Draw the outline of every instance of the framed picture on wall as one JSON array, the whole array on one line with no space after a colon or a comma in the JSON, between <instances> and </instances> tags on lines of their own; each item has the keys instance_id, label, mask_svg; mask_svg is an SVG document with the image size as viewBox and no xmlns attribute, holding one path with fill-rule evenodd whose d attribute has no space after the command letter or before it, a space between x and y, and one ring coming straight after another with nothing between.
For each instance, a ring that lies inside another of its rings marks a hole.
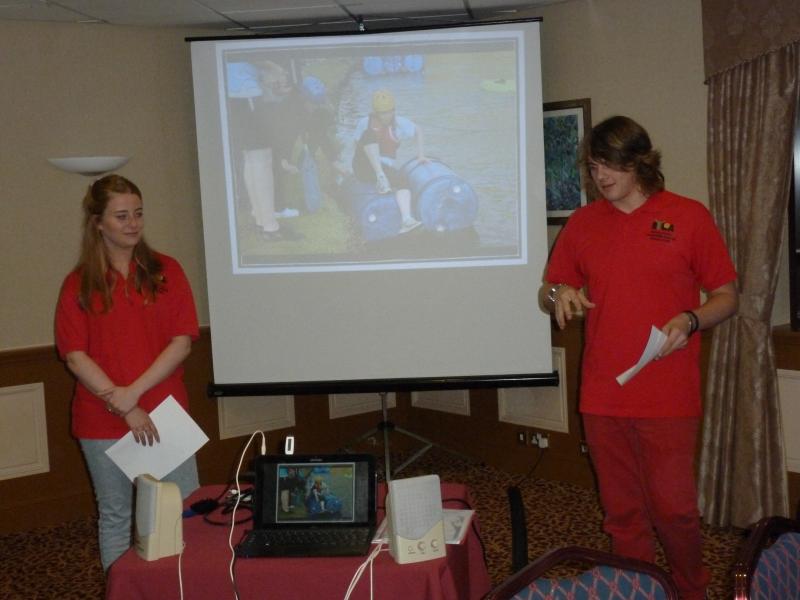
<instances>
[{"instance_id":1,"label":"framed picture on wall","mask_svg":"<svg viewBox=\"0 0 800 600\"><path fill-rule=\"evenodd\" d=\"M580 144L583 138L591 130L591 103L589 98L544 103L544 132L547 223L553 225L563 225L572 212L587 203L587 197L582 185L578 157Z\"/></svg>"}]
</instances>

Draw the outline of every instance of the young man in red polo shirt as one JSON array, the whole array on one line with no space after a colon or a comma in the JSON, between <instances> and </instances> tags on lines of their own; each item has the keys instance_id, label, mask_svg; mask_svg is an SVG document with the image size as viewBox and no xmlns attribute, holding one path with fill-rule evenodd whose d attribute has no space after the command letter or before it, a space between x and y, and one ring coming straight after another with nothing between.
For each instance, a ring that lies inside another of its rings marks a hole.
<instances>
[{"instance_id":1,"label":"young man in red polo shirt","mask_svg":"<svg viewBox=\"0 0 800 600\"><path fill-rule=\"evenodd\" d=\"M562 329L578 310L586 314L586 340L583 357L580 408L605 514L604 528L611 538L614 553L655 562L655 532L665 551L674 579L684 600L703 599L710 575L702 562L702 541L693 464L702 408L699 364L700 336L692 334L731 317L737 310L736 272L712 216L702 203L665 191L659 151L654 150L646 130L629 118L616 116L598 124L584 141L581 161L601 198L573 213L555 244L545 276L548 297L546 304ZM654 325L667 336L657 358L622 386L615 378L638 362ZM701 304L701 289L707 296Z\"/></svg>"}]
</instances>

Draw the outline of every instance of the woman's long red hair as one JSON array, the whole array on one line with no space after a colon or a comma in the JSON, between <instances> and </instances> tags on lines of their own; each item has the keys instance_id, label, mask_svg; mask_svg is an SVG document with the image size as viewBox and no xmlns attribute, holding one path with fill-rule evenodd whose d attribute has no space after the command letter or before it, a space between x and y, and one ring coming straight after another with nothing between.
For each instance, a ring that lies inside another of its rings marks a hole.
<instances>
[{"instance_id":1,"label":"woman's long red hair","mask_svg":"<svg viewBox=\"0 0 800 600\"><path fill-rule=\"evenodd\" d=\"M134 183L119 175L110 174L95 181L88 189L83 201L84 216L81 255L76 269L80 272L81 280L79 299L80 306L89 312L94 312L95 308L92 303L92 299L97 293L102 303L102 312L108 312L113 305L112 294L117 277L111 270L104 241L97 226L111 198L119 194L133 194L141 198L141 192ZM136 291L143 294L151 301L155 301L155 296L163 284L163 264L142 238L135 247L133 253L133 260L135 264L134 281Z\"/></svg>"}]
</instances>

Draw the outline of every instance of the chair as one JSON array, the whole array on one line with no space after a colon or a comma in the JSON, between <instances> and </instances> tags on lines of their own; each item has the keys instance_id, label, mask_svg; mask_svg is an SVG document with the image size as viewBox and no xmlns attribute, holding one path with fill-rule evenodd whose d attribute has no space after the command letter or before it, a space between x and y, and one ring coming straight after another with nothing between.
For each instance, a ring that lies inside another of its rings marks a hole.
<instances>
[{"instance_id":1,"label":"chair","mask_svg":"<svg viewBox=\"0 0 800 600\"><path fill-rule=\"evenodd\" d=\"M774 516L761 519L752 530L733 567L734 579L734 600L800 600L800 521Z\"/></svg>"},{"instance_id":2,"label":"chair","mask_svg":"<svg viewBox=\"0 0 800 600\"><path fill-rule=\"evenodd\" d=\"M510 518L512 538L511 567L511 571L514 573L518 572L528 564L528 555L527 532L525 509L521 493L520 488L516 486L511 486L507 490L510 512Z\"/></svg>"},{"instance_id":3,"label":"chair","mask_svg":"<svg viewBox=\"0 0 800 600\"><path fill-rule=\"evenodd\" d=\"M514 574L489 593L485 600L544 600L570 598L582 600L679 600L678 591L669 575L656 565L635 559L618 556L607 552L574 546L552 550ZM556 567L562 567L567 564L580 563L591 568L576 575L553 578L546 577L545 573Z\"/></svg>"}]
</instances>

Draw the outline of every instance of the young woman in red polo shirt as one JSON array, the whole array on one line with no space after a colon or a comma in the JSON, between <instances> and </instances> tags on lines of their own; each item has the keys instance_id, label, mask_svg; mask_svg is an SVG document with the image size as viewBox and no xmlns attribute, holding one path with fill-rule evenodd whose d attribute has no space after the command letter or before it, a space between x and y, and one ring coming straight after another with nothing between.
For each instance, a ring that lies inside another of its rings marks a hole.
<instances>
[{"instance_id":1,"label":"young woman in red polo shirt","mask_svg":"<svg viewBox=\"0 0 800 600\"><path fill-rule=\"evenodd\" d=\"M83 199L83 239L79 263L63 282L56 312L56 343L59 353L77 380L72 406L72 434L79 439L97 498L101 561L105 570L130 546L133 487L126 475L108 458L105 451L130 430L138 443L149 445L160 442L159 433L148 414L170 394L187 410L189 400L182 379L182 364L198 334L197 317L189 283L176 260L152 250L143 239L143 207L141 191L134 183L118 175L108 175L92 183ZM193 456L164 479L177 483L185 497L198 487L197 465Z\"/></svg>"}]
</instances>

